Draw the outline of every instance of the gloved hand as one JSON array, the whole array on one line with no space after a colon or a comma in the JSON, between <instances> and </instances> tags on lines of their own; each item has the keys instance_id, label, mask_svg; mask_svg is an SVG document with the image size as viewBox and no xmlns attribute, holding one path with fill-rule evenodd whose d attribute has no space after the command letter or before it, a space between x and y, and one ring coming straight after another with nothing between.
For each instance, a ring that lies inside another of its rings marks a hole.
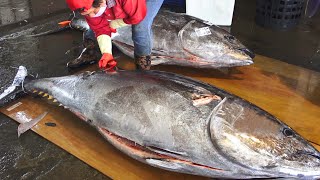
<instances>
[{"instance_id":1,"label":"gloved hand","mask_svg":"<svg viewBox=\"0 0 320 180\"><path fill-rule=\"evenodd\" d=\"M113 57L112 54L106 53L104 53L99 61L99 68L105 70L109 72L113 72L115 71L114 68L117 64L117 63Z\"/></svg>"},{"instance_id":2,"label":"gloved hand","mask_svg":"<svg viewBox=\"0 0 320 180\"><path fill-rule=\"evenodd\" d=\"M115 60L112 55L112 45L110 36L106 35L103 34L103 35L98 36L97 39L100 49L102 56L99 62L99 66L100 68L110 72L114 72L115 71L114 68L116 65L117 64Z\"/></svg>"},{"instance_id":3,"label":"gloved hand","mask_svg":"<svg viewBox=\"0 0 320 180\"><path fill-rule=\"evenodd\" d=\"M116 20L111 20L110 23L110 28L115 29L125 26L129 25L127 24L122 20L124 19L114 19Z\"/></svg>"}]
</instances>

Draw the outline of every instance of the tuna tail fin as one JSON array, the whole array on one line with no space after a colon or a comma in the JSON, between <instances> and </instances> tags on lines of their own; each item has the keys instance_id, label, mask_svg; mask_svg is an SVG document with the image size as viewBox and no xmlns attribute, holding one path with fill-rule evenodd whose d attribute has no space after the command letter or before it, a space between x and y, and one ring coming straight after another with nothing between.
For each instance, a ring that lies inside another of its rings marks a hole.
<instances>
[{"instance_id":1,"label":"tuna tail fin","mask_svg":"<svg viewBox=\"0 0 320 180\"><path fill-rule=\"evenodd\" d=\"M4 90L2 94L0 94L0 107L1 107L14 100L26 94L26 93L23 88L23 84L25 83L27 79L31 79L31 77L27 78L28 77L27 70L24 66L19 66L18 71L12 83L8 88Z\"/></svg>"},{"instance_id":2,"label":"tuna tail fin","mask_svg":"<svg viewBox=\"0 0 320 180\"><path fill-rule=\"evenodd\" d=\"M64 21L58 23L59 27L60 28L55 28L47 31L35 34L29 35L26 36L29 37L36 37L48 35L64 31L70 29L70 25L71 21L75 16L75 13L74 13L69 16L68 20Z\"/></svg>"}]
</instances>

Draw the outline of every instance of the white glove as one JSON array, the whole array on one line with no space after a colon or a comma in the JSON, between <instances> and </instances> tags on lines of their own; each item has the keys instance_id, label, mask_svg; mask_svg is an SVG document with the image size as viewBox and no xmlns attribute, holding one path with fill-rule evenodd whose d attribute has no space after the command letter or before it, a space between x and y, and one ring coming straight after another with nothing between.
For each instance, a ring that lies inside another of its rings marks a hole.
<instances>
[{"instance_id":1,"label":"white glove","mask_svg":"<svg viewBox=\"0 0 320 180\"><path fill-rule=\"evenodd\" d=\"M112 54L112 46L111 37L107 35L103 34L99 36L98 35L97 39L101 53L103 54L105 53Z\"/></svg>"},{"instance_id":2,"label":"white glove","mask_svg":"<svg viewBox=\"0 0 320 180\"><path fill-rule=\"evenodd\" d=\"M122 20L124 19L114 19L116 20L111 20L110 25L111 28L115 29L125 26L129 25L127 24Z\"/></svg>"}]
</instances>

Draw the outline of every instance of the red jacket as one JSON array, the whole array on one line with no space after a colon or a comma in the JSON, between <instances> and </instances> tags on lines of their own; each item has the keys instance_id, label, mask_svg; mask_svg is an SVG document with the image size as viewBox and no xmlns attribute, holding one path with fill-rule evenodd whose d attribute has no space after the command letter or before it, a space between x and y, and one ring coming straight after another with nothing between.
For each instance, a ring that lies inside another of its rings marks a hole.
<instances>
[{"instance_id":1,"label":"red jacket","mask_svg":"<svg viewBox=\"0 0 320 180\"><path fill-rule=\"evenodd\" d=\"M95 32L95 36L97 37L103 34L105 34L111 36L111 29L110 29L108 20L121 19L127 24L137 24L143 20L146 15L146 4L145 0L116 0L116 5L111 8L106 9L104 13L101 16L97 17L93 17L85 16L85 18L87 22L91 29Z\"/></svg>"}]
</instances>

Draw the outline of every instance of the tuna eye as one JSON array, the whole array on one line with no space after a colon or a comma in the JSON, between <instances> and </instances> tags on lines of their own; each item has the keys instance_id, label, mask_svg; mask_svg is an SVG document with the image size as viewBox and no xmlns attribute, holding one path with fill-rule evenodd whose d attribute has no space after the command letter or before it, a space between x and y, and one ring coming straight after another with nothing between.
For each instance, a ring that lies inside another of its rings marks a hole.
<instances>
[{"instance_id":1,"label":"tuna eye","mask_svg":"<svg viewBox=\"0 0 320 180\"><path fill-rule=\"evenodd\" d=\"M290 129L288 128L284 128L282 131L283 134L288 137L293 137L294 136L294 132Z\"/></svg>"},{"instance_id":2,"label":"tuna eye","mask_svg":"<svg viewBox=\"0 0 320 180\"><path fill-rule=\"evenodd\" d=\"M226 35L228 36L224 36L224 38L230 41L234 41L235 39L235 37L230 35Z\"/></svg>"}]
</instances>

